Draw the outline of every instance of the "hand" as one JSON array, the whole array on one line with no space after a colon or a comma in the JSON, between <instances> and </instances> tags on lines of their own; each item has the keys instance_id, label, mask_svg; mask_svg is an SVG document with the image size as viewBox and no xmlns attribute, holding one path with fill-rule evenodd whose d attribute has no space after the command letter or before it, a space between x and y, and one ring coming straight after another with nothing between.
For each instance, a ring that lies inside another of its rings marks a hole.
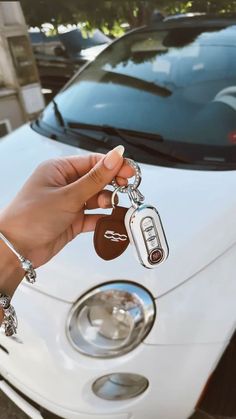
<instances>
[{"instance_id":1,"label":"hand","mask_svg":"<svg viewBox=\"0 0 236 419\"><path fill-rule=\"evenodd\" d=\"M103 214L86 214L85 210L111 207L111 192L103 189L115 176L120 185L126 185L128 177L133 176L133 170L125 161L122 156L124 150L123 146L118 146L106 155L100 154L90 154L86 156L73 156L46 161L39 166L31 176L8 207L0 213L0 230L12 243L20 254L29 259L35 268L43 265L62 249L65 245L79 234L83 232L93 231L98 220Z\"/></svg>"}]
</instances>

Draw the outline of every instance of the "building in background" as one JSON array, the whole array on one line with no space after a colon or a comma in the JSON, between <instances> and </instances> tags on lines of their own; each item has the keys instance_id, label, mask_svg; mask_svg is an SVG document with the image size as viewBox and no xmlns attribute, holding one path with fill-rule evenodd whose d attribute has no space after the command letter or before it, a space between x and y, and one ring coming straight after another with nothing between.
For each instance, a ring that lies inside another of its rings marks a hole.
<instances>
[{"instance_id":1,"label":"building in background","mask_svg":"<svg viewBox=\"0 0 236 419\"><path fill-rule=\"evenodd\" d=\"M19 126L25 122L34 118L44 108L44 100L42 94L37 70L28 34L28 29L21 8L20 2L10 1L0 2L0 137Z\"/></svg>"}]
</instances>

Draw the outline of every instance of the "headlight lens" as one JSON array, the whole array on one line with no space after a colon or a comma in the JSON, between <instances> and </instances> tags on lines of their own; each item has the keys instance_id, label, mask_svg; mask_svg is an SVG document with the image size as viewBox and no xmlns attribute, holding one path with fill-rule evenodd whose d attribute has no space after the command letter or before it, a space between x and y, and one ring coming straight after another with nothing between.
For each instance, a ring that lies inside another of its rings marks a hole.
<instances>
[{"instance_id":1,"label":"headlight lens","mask_svg":"<svg viewBox=\"0 0 236 419\"><path fill-rule=\"evenodd\" d=\"M67 328L69 340L76 349L87 355L95 357L116 357L128 352L136 347L144 338L148 333L153 325L155 314L155 307L154 302L149 292L142 287L129 282L121 281L103 285L90 291L78 301L70 313Z\"/></svg>"}]
</instances>

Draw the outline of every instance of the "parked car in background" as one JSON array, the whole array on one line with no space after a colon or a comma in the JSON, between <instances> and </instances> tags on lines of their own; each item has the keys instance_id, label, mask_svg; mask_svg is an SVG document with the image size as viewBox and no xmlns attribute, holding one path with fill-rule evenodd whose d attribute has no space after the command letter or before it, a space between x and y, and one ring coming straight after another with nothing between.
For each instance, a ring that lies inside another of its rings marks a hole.
<instances>
[{"instance_id":1,"label":"parked car in background","mask_svg":"<svg viewBox=\"0 0 236 419\"><path fill-rule=\"evenodd\" d=\"M0 174L5 182L1 185L0 206L5 206L37 165L45 159L75 154L84 155L92 151L105 152L119 144L125 145L126 155L139 163L143 174L140 189L147 201L156 206L161 216L170 249L169 259L155 269L147 270L137 262L130 246L122 256L110 262L99 259L94 250L92 233L80 235L49 263L38 270L38 281L33 285L23 281L13 298L19 321L18 336L10 338L0 333L0 387L31 417L79 419L186 419L199 407L205 406L219 360L235 343L234 335L236 314L235 296L236 220L236 15L167 17L131 32L110 45L68 83L43 112L38 120L19 129L0 141ZM226 371L219 376L220 390L207 407L211 417L236 415L234 387L235 356L231 356L228 366L231 383L225 384ZM129 206L129 199L122 195L120 203Z\"/></svg>"},{"instance_id":2,"label":"parked car in background","mask_svg":"<svg viewBox=\"0 0 236 419\"><path fill-rule=\"evenodd\" d=\"M86 63L95 59L98 54L111 42L110 38L105 35L98 29L90 36L85 37L79 29L75 29L70 31L53 36L47 36L43 33L29 32L30 39L32 44L42 86L45 89L51 90L51 95L48 97L53 97L66 83L73 75L77 71Z\"/></svg>"}]
</instances>

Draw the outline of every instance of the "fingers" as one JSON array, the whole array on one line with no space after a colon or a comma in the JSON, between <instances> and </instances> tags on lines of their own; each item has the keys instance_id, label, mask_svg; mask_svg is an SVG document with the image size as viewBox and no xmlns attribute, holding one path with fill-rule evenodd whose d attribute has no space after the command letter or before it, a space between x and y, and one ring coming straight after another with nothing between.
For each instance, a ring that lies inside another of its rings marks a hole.
<instances>
[{"instance_id":1,"label":"fingers","mask_svg":"<svg viewBox=\"0 0 236 419\"><path fill-rule=\"evenodd\" d=\"M67 184L74 182L91 170L97 163L105 157L105 155L100 153L94 153L84 156L74 155L61 158L55 159L54 163L60 173L66 181L66 185ZM134 172L133 168L129 165L125 158L123 164L118 174L120 177L127 178L133 176ZM50 162L50 168L51 166L51 160Z\"/></svg>"},{"instance_id":2,"label":"fingers","mask_svg":"<svg viewBox=\"0 0 236 419\"><path fill-rule=\"evenodd\" d=\"M111 200L112 194L112 192L108 190L103 190L95 195L86 202L86 208L84 209L88 209L105 208L111 208L112 206ZM118 198L116 194L115 201L116 206L118 203Z\"/></svg>"},{"instance_id":3,"label":"fingers","mask_svg":"<svg viewBox=\"0 0 236 419\"><path fill-rule=\"evenodd\" d=\"M116 183L120 186L126 186L128 182L127 179L119 176L116 176L115 181L116 179Z\"/></svg>"},{"instance_id":4,"label":"fingers","mask_svg":"<svg viewBox=\"0 0 236 419\"><path fill-rule=\"evenodd\" d=\"M95 230L96 224L99 219L108 215L104 214L88 214L90 215L85 215L83 226L83 228L81 232L85 233L86 232L90 232Z\"/></svg>"},{"instance_id":5,"label":"fingers","mask_svg":"<svg viewBox=\"0 0 236 419\"><path fill-rule=\"evenodd\" d=\"M93 166L97 164L100 160L104 158L104 154L98 153L93 153L85 156L75 155L65 157L56 159L56 162L58 169L66 181L66 185L74 182L91 170Z\"/></svg>"},{"instance_id":6,"label":"fingers","mask_svg":"<svg viewBox=\"0 0 236 419\"><path fill-rule=\"evenodd\" d=\"M87 173L101 160L105 158L105 154L94 153L86 156L72 156L60 158L52 160L45 162L41 165L41 169L46 176L46 179L49 180L49 184L57 186L65 186L70 184L74 182ZM123 164L117 174L120 177L126 179L134 175L134 170L128 163L124 158ZM55 169L55 174L52 180L52 163Z\"/></svg>"},{"instance_id":7,"label":"fingers","mask_svg":"<svg viewBox=\"0 0 236 419\"><path fill-rule=\"evenodd\" d=\"M97 160L97 158L93 155L87 156L90 161L87 165L88 172L78 180L71 184L66 187L68 196L68 204L75 209L80 207L91 198L103 189L107 185L110 183L113 178L117 176L123 164L123 158L124 146L118 146L112 150L107 153L102 159Z\"/></svg>"},{"instance_id":8,"label":"fingers","mask_svg":"<svg viewBox=\"0 0 236 419\"><path fill-rule=\"evenodd\" d=\"M71 226L72 232L72 238L74 238L79 234L83 232L87 232L94 231L96 226L97 221L101 218L107 216L107 214L89 214L84 215L83 219L81 219L81 213L78 213L76 218Z\"/></svg>"},{"instance_id":9,"label":"fingers","mask_svg":"<svg viewBox=\"0 0 236 419\"><path fill-rule=\"evenodd\" d=\"M131 177L134 176L135 172L133 168L129 165L126 159L124 158L123 164L121 168L117 174L120 178L122 178L126 179Z\"/></svg>"}]
</instances>

